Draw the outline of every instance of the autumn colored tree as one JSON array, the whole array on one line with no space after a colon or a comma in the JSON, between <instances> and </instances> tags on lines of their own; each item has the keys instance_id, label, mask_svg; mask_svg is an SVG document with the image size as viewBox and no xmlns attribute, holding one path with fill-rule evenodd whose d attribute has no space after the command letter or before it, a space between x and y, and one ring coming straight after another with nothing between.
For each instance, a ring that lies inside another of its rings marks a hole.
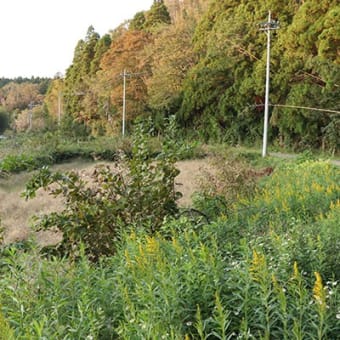
<instances>
[{"instance_id":1,"label":"autumn colored tree","mask_svg":"<svg viewBox=\"0 0 340 340\"><path fill-rule=\"evenodd\" d=\"M46 105L48 113L54 122L60 122L61 117L64 110L64 102L63 98L64 88L64 80L61 75L57 75L51 82L45 97L44 98L44 104Z\"/></svg>"},{"instance_id":2,"label":"autumn colored tree","mask_svg":"<svg viewBox=\"0 0 340 340\"><path fill-rule=\"evenodd\" d=\"M10 82L0 89L1 105L9 111L15 110L19 111L27 108L30 103L37 103L41 101L42 97L39 90L39 84L29 83L31 82L18 83L14 81Z\"/></svg>"},{"instance_id":3,"label":"autumn colored tree","mask_svg":"<svg viewBox=\"0 0 340 340\"><path fill-rule=\"evenodd\" d=\"M101 70L98 73L98 80L100 87L102 93L106 93L110 102L113 107L112 111L116 111L118 115L112 118L117 129L121 126L121 115L123 103L123 73L125 69L127 75L126 80L126 113L127 125L136 117L145 113L147 101L147 93L146 80L150 74L150 63L144 52L145 48L148 46L152 39L152 35L146 31L126 30L127 31L113 41L110 48L103 56L100 66Z\"/></svg>"},{"instance_id":4,"label":"autumn colored tree","mask_svg":"<svg viewBox=\"0 0 340 340\"><path fill-rule=\"evenodd\" d=\"M17 114L13 123L12 128L17 132L38 131L47 128L48 117L44 109L43 105L30 105L28 108L21 111Z\"/></svg>"},{"instance_id":5,"label":"autumn colored tree","mask_svg":"<svg viewBox=\"0 0 340 340\"><path fill-rule=\"evenodd\" d=\"M164 0L164 3L168 10L172 20L172 22L176 23L179 21L187 20L189 18L199 20L204 12L206 11L208 7L212 0Z\"/></svg>"},{"instance_id":6,"label":"autumn colored tree","mask_svg":"<svg viewBox=\"0 0 340 340\"><path fill-rule=\"evenodd\" d=\"M152 46L152 76L147 80L148 92L148 101L150 106L158 116L163 116L176 113L179 105L182 92L182 85L188 71L196 63L196 55L193 50L192 39L194 28L194 22L180 22L164 29L155 39Z\"/></svg>"}]
</instances>

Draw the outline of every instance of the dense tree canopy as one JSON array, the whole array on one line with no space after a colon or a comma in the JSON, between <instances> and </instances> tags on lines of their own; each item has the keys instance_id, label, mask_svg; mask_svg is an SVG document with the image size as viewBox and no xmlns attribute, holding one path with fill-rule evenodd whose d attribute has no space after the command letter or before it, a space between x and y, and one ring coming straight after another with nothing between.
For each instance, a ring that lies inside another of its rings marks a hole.
<instances>
[{"instance_id":1,"label":"dense tree canopy","mask_svg":"<svg viewBox=\"0 0 340 340\"><path fill-rule=\"evenodd\" d=\"M151 116L159 127L164 117L175 114L179 123L185 131L208 140L223 140L232 143L252 143L261 139L262 133L266 67L266 34L259 30L259 24L268 20L268 10L272 12L272 18L279 21L280 29L271 33L270 112L270 137L272 142L297 148L320 147L334 151L339 150L340 112L340 6L337 0L183 0L155 0L149 10L136 13L134 17L102 37L90 26L84 39L80 40L74 51L74 59L61 83L54 79L44 100L51 116L56 114L59 89L62 82L63 106L66 116L85 125L95 134L101 133L112 134L120 132L122 106L123 82L122 73L126 71L126 105L128 123L141 116ZM1 79L1 94L2 106L12 109L16 106L23 109L29 99L19 96L14 104L9 90L15 86L5 79ZM31 89L30 95L42 94L42 87Z\"/></svg>"},{"instance_id":2,"label":"dense tree canopy","mask_svg":"<svg viewBox=\"0 0 340 340\"><path fill-rule=\"evenodd\" d=\"M203 131L206 138L219 137L218 130L223 132L221 138L236 142L240 140L255 140L260 137L262 122L262 109L256 105L263 104L264 86L265 82L266 40L264 35L258 31L258 24L266 20L268 9L272 11L274 18L279 19L281 27L272 38L271 78L272 82L270 102L274 104L317 107L339 110L339 66L339 22L338 18L339 8L335 1L261 1L213 1L197 27L194 38L196 50L200 53L199 61L190 71L184 83L184 94L182 106L178 115L183 124L191 126L193 121L198 131ZM333 148L335 139L335 127L339 120L338 116L331 117L327 112L275 107L271 121L275 128L271 129L272 137L288 145L303 146L317 146L331 144L324 132L328 130L329 134L333 134Z\"/></svg>"}]
</instances>

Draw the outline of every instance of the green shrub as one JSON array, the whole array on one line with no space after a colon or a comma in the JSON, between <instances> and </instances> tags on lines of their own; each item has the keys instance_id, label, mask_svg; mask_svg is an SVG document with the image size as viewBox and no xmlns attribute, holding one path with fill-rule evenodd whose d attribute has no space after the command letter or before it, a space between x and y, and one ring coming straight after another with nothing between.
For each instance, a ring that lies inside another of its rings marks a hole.
<instances>
[{"instance_id":1,"label":"green shrub","mask_svg":"<svg viewBox=\"0 0 340 340\"><path fill-rule=\"evenodd\" d=\"M0 171L4 173L17 173L24 170L32 170L36 168L37 167L37 163L33 157L22 154L23 155L9 155L3 158L1 162L0 163Z\"/></svg>"},{"instance_id":2,"label":"green shrub","mask_svg":"<svg viewBox=\"0 0 340 340\"><path fill-rule=\"evenodd\" d=\"M145 130L139 125L134 136L132 150L132 157L128 160L125 156L113 170L107 166L97 167L93 174L91 183L83 180L80 175L74 172L52 174L48 168L42 168L38 174L26 185L26 197L33 197L40 187L48 188L52 183L54 187L49 191L55 196L63 195L65 202L65 209L61 212L48 214L38 223L38 229L59 228L63 233L63 241L58 246L58 252L76 256L80 243L85 243L87 254L96 261L101 255L109 255L114 253L116 249L116 244L120 237L121 230L132 227L146 228L151 234L159 229L165 216L172 215L178 211L176 201L181 195L174 190L174 179L179 174L175 166L178 150L173 150L171 144L171 132L168 139L164 140L163 149L155 160L150 157Z\"/></svg>"}]
</instances>

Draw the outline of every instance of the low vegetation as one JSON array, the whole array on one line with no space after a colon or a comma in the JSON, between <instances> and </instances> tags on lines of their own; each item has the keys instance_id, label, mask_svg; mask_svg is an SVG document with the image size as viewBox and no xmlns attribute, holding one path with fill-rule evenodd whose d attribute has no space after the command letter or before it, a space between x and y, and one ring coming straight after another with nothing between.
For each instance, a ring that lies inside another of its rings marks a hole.
<instances>
[{"instance_id":1,"label":"low vegetation","mask_svg":"<svg viewBox=\"0 0 340 340\"><path fill-rule=\"evenodd\" d=\"M31 240L2 247L0 259L1 320L1 338L32 339L231 339L335 339L340 331L339 321L340 317L339 265L340 175L339 169L328 162L303 158L293 161L275 164L269 169L266 159L263 164L260 157L247 151L221 156L213 174L202 183L200 192L196 195L193 208L206 217L193 220L176 205L176 195L173 190L174 162L179 157L180 145L171 145L175 139L165 140L157 159L151 157L148 140L140 129L131 147L132 152L123 171L98 169L93 182L84 184L75 172L53 174L45 168L28 183L27 195L35 193L38 187L57 181L50 189L66 198L65 210L56 215L47 215L44 227L60 227L65 236L56 251L43 251ZM143 203L139 211L136 206L140 198ZM124 219L129 210L131 219ZM169 182L163 181L165 173ZM124 192L117 190L123 186Z\"/></svg>"},{"instance_id":2,"label":"low vegetation","mask_svg":"<svg viewBox=\"0 0 340 340\"><path fill-rule=\"evenodd\" d=\"M23 194L27 199L43 193L56 198L55 210L32 220L33 229L59 233L54 246L44 247L33 237L4 245L0 228L0 339L186 339L301 339L336 340L340 333L340 168L312 155L310 150L318 150L333 156L339 153L339 71L338 34L340 9L335 0L276 1L186 0L155 0L148 11L136 13L135 17L101 37L91 26L75 48L74 58L64 77L58 74L54 79L0 79L0 178L7 191L0 198L8 199L11 174L32 175ZM266 50L265 37L258 29L268 13L268 3L272 13L272 19L282 27L271 38L271 100L268 141L271 149L306 152L290 162L261 157L259 153L239 146L259 144L262 138ZM212 156L211 171L202 177L189 209L180 208L175 184L177 160L200 157L207 152ZM104 160L111 164L96 168L90 179L75 171L52 171L49 167L75 158L90 161ZM16 215L6 211L0 218L18 228ZM122 69L128 78L126 98L122 101ZM220 144L215 147L204 147L188 140ZM123 123L121 113L126 104L128 109ZM144 127L137 124L151 117ZM126 138L119 137L126 125ZM176 130L172 115L181 131Z\"/></svg>"}]
</instances>

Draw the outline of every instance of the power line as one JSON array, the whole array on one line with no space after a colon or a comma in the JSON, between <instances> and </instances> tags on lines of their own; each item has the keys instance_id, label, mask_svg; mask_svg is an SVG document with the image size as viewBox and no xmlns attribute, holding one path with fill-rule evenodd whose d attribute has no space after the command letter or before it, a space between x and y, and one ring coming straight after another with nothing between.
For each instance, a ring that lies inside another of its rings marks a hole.
<instances>
[{"instance_id":1,"label":"power line","mask_svg":"<svg viewBox=\"0 0 340 340\"><path fill-rule=\"evenodd\" d=\"M278 107L294 108L310 110L315 111L327 112L332 113L340 114L340 111L325 109L310 107L301 106L289 105L278 104L274 104L269 106Z\"/></svg>"},{"instance_id":2,"label":"power line","mask_svg":"<svg viewBox=\"0 0 340 340\"><path fill-rule=\"evenodd\" d=\"M325 112L339 114L340 114L340 111L319 108L302 106L291 105L277 104L270 104L268 105L274 107L291 108L303 109L307 110ZM251 105L254 107L262 107L265 105L263 104L259 104L255 105Z\"/></svg>"}]
</instances>

